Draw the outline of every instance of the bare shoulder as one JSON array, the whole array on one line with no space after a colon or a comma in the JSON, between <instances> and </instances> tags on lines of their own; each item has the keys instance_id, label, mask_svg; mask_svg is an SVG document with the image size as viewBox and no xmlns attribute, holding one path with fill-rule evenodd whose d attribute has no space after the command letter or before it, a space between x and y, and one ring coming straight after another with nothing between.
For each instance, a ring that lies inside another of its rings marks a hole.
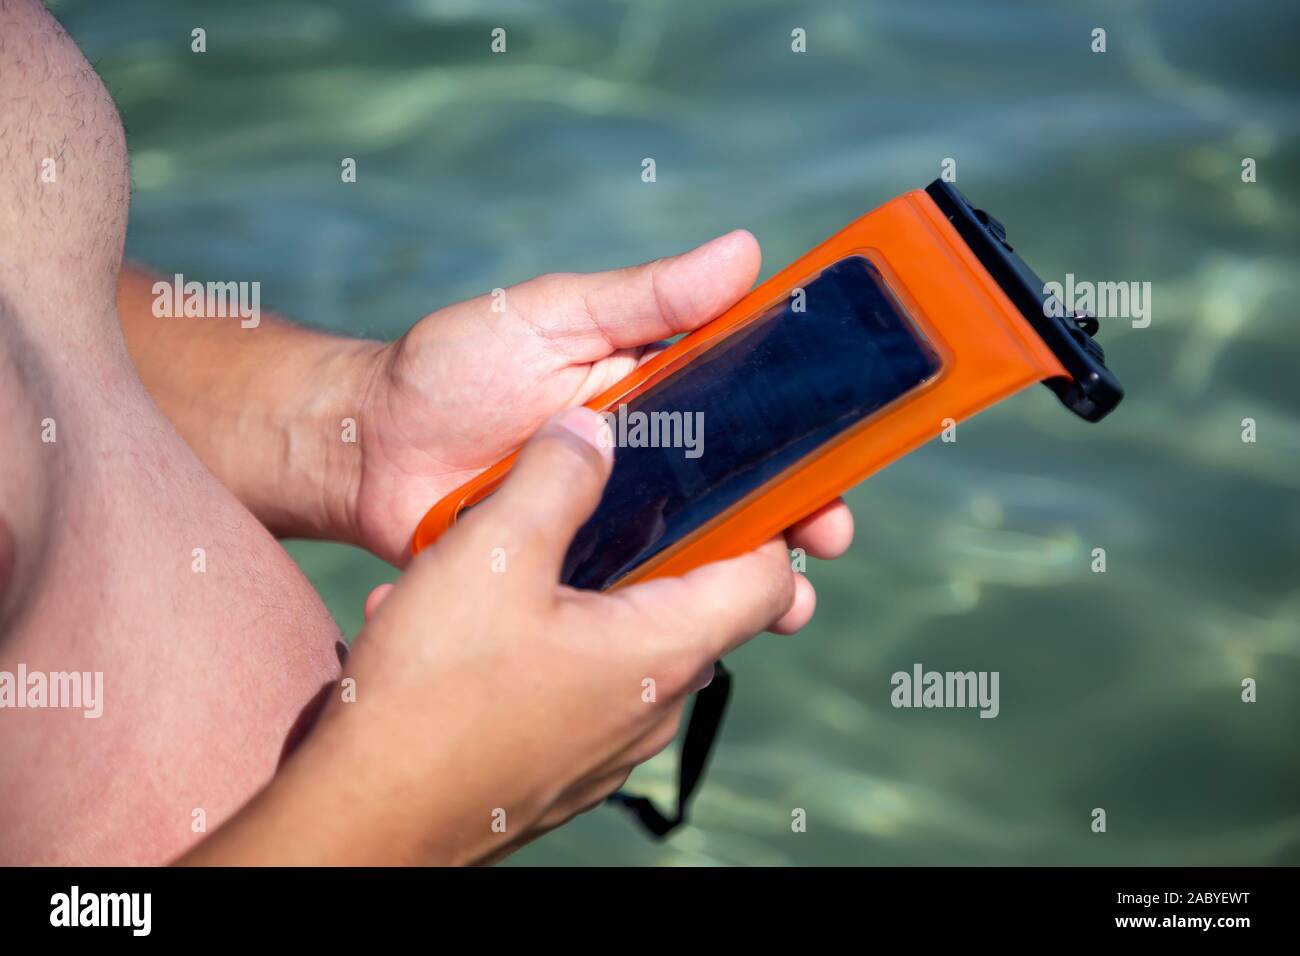
<instances>
[{"instance_id":1,"label":"bare shoulder","mask_svg":"<svg viewBox=\"0 0 1300 956\"><path fill-rule=\"evenodd\" d=\"M13 297L29 297L50 284L113 288L120 265L129 201L129 172L123 127L110 95L74 42L38 0L0 0L0 287Z\"/></svg>"}]
</instances>

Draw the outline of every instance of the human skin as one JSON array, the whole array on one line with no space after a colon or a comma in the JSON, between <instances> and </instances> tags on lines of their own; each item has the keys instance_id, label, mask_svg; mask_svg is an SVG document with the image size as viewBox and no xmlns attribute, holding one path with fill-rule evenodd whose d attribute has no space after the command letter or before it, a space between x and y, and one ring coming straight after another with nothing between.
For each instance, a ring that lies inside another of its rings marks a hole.
<instances>
[{"instance_id":1,"label":"human skin","mask_svg":"<svg viewBox=\"0 0 1300 956\"><path fill-rule=\"evenodd\" d=\"M150 398L131 363L114 305L129 198L125 140L112 101L73 43L37 2L0 2L0 343L0 543L8 557L0 560L0 670L103 672L103 714L93 720L72 709L0 709L0 863L159 863L175 858L204 835L194 830L197 810L214 829L272 776L290 730L314 697L339 677L338 631L313 588L273 537L200 461ZM207 556L203 573L193 571L195 548ZM53 159L54 179L41 180L45 159Z\"/></svg>"},{"instance_id":2,"label":"human skin","mask_svg":"<svg viewBox=\"0 0 1300 956\"><path fill-rule=\"evenodd\" d=\"M388 597L377 593L349 664L358 700L342 702L337 630L319 598L271 533L346 540L405 565L405 543L420 514L443 493L516 446L558 410L587 399L630 370L649 343L706 321L749 288L757 271L757 248L748 234L733 234L682 257L600 276L547 276L508 290L504 317L479 299L433 314L392 345L328 337L266 316L255 330L231 320L156 319L148 275L120 267L129 195L125 141L112 101L73 43L35 0L0 0L0 410L0 669L103 671L106 692L102 718L65 710L0 710L0 863L159 863L192 851L197 862L484 862L592 804L672 736L685 694L713 659L765 627L794 631L812 614L812 587L788 569L782 542L684 578L602 597L559 589L547 563L596 493L606 460L550 429L529 454L572 478L561 487L536 472L511 478L528 493L501 496L410 566ZM852 525L838 506L790 531L790 543L827 558L846 548ZM489 578L475 572L487 536L510 553L509 572ZM325 701L324 717L290 757L285 755ZM508 810L505 835L488 828L493 808ZM356 419L358 442L342 441L341 419ZM647 676L661 689L652 706L641 698ZM47 419L56 423L57 440L42 440ZM51 158L58 178L39 176Z\"/></svg>"},{"instance_id":3,"label":"human skin","mask_svg":"<svg viewBox=\"0 0 1300 956\"><path fill-rule=\"evenodd\" d=\"M750 234L740 229L678 256L605 273L547 275L433 312L388 345L323 335L265 313L254 330L235 323L160 320L152 315L154 277L136 267L124 269L118 303L131 351L149 390L200 456L270 528L280 533L354 542L398 566L406 564L411 533L430 505L515 449L554 412L589 400L626 375L664 339L700 327L751 289L759 268L759 246ZM838 556L850 545L854 527L849 509L839 500L790 529L791 545L823 559ZM789 634L807 622L815 606L815 592L806 577L800 577L793 612L775 628ZM342 441L344 419L356 422L356 442Z\"/></svg>"},{"instance_id":4,"label":"human skin","mask_svg":"<svg viewBox=\"0 0 1300 956\"><path fill-rule=\"evenodd\" d=\"M185 861L192 863L480 863L494 860L602 800L622 784L633 767L668 745L676 731L686 694L704 684L715 660L789 612L796 582L780 539L744 557L604 594L559 586L560 568L573 534L595 508L612 464L606 421L587 409L571 409L550 421L527 443L503 487L415 560L368 620L347 665L355 700L336 695L315 729L267 791ZM312 819L301 820L304 805L312 805Z\"/></svg>"}]
</instances>

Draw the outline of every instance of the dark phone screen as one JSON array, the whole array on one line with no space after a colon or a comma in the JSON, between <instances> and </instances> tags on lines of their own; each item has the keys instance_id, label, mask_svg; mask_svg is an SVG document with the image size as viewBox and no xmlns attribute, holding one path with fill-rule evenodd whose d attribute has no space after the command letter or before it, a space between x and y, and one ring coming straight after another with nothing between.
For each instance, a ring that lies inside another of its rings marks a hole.
<instances>
[{"instance_id":1,"label":"dark phone screen","mask_svg":"<svg viewBox=\"0 0 1300 956\"><path fill-rule=\"evenodd\" d=\"M875 266L865 257L852 256L835 263L804 284L804 311L796 311L796 295L771 308L760 318L607 416L616 440L612 475L594 515L578 532L565 558L562 581L576 587L601 590L691 533L852 426L934 376L941 364L936 354L905 315Z\"/></svg>"}]
</instances>

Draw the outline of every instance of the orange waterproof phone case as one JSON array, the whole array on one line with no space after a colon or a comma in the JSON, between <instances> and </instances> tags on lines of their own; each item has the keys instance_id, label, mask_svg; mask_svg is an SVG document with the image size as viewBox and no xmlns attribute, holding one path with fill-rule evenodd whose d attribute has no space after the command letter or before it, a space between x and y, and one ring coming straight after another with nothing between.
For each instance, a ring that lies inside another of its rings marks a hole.
<instances>
[{"instance_id":1,"label":"orange waterproof phone case","mask_svg":"<svg viewBox=\"0 0 1300 956\"><path fill-rule=\"evenodd\" d=\"M562 580L580 588L607 589L655 576L675 575L755 548L943 430L1031 384L1044 381L1073 412L1090 421L1100 420L1123 396L1092 336L1098 326L1089 315L1067 314L1007 242L1004 228L943 181L903 195L862 217L754 289L725 313L668 347L587 405L606 414L615 438L615 464L601 504L572 542ZM512 454L433 505L414 533L412 548L418 552L450 527L460 512L488 496L509 472Z\"/></svg>"}]
</instances>

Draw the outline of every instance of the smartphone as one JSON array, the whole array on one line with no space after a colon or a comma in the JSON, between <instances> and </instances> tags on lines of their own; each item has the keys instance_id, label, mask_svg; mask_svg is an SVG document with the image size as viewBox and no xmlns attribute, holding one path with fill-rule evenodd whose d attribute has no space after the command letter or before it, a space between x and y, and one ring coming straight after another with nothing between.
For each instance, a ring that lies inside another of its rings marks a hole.
<instances>
[{"instance_id":1,"label":"smartphone","mask_svg":"<svg viewBox=\"0 0 1300 956\"><path fill-rule=\"evenodd\" d=\"M606 415L616 444L613 471L596 512L575 537L564 564L563 581L578 588L605 589L673 546L857 424L931 379L942 366L938 355L899 304L876 267L865 256L852 255L830 265L695 361L681 367Z\"/></svg>"},{"instance_id":2,"label":"smartphone","mask_svg":"<svg viewBox=\"0 0 1300 956\"><path fill-rule=\"evenodd\" d=\"M656 575L672 574L753 549L944 429L1030 384L1043 381L1078 417L1098 421L1118 403L1123 394L1094 339L1096 320L1054 308L1041 282L1010 245L1001 223L974 207L949 183L937 181L870 212L765 282L721 316L681 339L588 404L608 418L615 445L613 472L597 509L577 534L566 557L561 579L574 587L604 590ZM457 515L491 493L509 471L511 455L434 505L413 535L413 551L423 548L454 523Z\"/></svg>"}]
</instances>

